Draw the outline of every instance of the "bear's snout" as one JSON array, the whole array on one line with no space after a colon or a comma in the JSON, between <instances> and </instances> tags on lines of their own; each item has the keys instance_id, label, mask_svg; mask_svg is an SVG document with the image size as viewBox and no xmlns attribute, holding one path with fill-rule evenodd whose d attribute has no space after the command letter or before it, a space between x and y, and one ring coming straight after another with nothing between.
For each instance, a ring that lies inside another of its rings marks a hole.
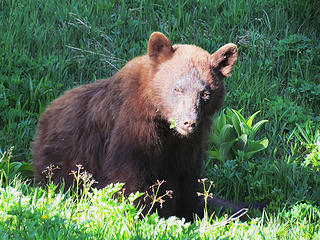
<instances>
[{"instance_id":1,"label":"bear's snout","mask_svg":"<svg viewBox=\"0 0 320 240\"><path fill-rule=\"evenodd\" d=\"M191 132L195 129L196 125L196 122L194 121L185 121L184 123L184 127L185 127L187 131Z\"/></svg>"},{"instance_id":2,"label":"bear's snout","mask_svg":"<svg viewBox=\"0 0 320 240\"><path fill-rule=\"evenodd\" d=\"M181 134L181 135L186 136L194 132L197 126L197 122L196 120L188 119L184 119L186 120L182 121L175 126L176 131Z\"/></svg>"}]
</instances>

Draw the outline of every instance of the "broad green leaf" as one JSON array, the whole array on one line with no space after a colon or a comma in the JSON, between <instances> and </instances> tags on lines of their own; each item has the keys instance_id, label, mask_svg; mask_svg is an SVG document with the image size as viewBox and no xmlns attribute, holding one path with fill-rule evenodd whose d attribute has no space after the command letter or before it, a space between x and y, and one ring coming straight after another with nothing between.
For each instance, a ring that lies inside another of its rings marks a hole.
<instances>
[{"instance_id":1,"label":"broad green leaf","mask_svg":"<svg viewBox=\"0 0 320 240\"><path fill-rule=\"evenodd\" d=\"M232 155L231 148L235 141L235 140L231 142L225 142L220 145L220 153L222 156L224 161L225 160L230 160L234 158Z\"/></svg>"},{"instance_id":2,"label":"broad green leaf","mask_svg":"<svg viewBox=\"0 0 320 240\"><path fill-rule=\"evenodd\" d=\"M19 171L23 177L32 177L34 173L33 170L33 166L29 163L22 162L24 163L20 166Z\"/></svg>"},{"instance_id":3,"label":"broad green leaf","mask_svg":"<svg viewBox=\"0 0 320 240\"><path fill-rule=\"evenodd\" d=\"M231 118L232 122L233 125L236 131L238 136L242 135L241 134L240 119L237 114L233 114Z\"/></svg>"},{"instance_id":4,"label":"broad green leaf","mask_svg":"<svg viewBox=\"0 0 320 240\"><path fill-rule=\"evenodd\" d=\"M246 121L242 114L241 113L242 109L241 109L237 111L233 109L232 110L235 115L236 115L239 120L239 122L247 123L246 122Z\"/></svg>"},{"instance_id":5,"label":"broad green leaf","mask_svg":"<svg viewBox=\"0 0 320 240\"><path fill-rule=\"evenodd\" d=\"M231 110L232 109L226 108L225 111L226 111L225 115L226 119L226 123L231 124L232 124L232 118L234 114L233 113Z\"/></svg>"},{"instance_id":6,"label":"broad green leaf","mask_svg":"<svg viewBox=\"0 0 320 240\"><path fill-rule=\"evenodd\" d=\"M237 145L240 150L245 150L246 146L247 148L248 140L248 135L246 134L242 134L242 135L238 137L237 141Z\"/></svg>"},{"instance_id":7,"label":"broad green leaf","mask_svg":"<svg viewBox=\"0 0 320 240\"><path fill-rule=\"evenodd\" d=\"M232 116L233 114L232 110L230 108L226 108L226 113L228 116Z\"/></svg>"},{"instance_id":8,"label":"broad green leaf","mask_svg":"<svg viewBox=\"0 0 320 240\"><path fill-rule=\"evenodd\" d=\"M214 134L213 132L210 136L210 139L214 146L215 146L219 147L222 142L221 138L220 140L220 135L218 135L218 134L214 132Z\"/></svg>"},{"instance_id":9,"label":"broad green leaf","mask_svg":"<svg viewBox=\"0 0 320 240\"><path fill-rule=\"evenodd\" d=\"M226 126L226 117L224 113L224 111L222 111L219 116L218 119L217 127L218 129L222 129L225 124Z\"/></svg>"},{"instance_id":10,"label":"broad green leaf","mask_svg":"<svg viewBox=\"0 0 320 240\"><path fill-rule=\"evenodd\" d=\"M224 160L222 156L219 151L208 151L209 158L218 159L216 160L223 161Z\"/></svg>"},{"instance_id":11,"label":"broad green leaf","mask_svg":"<svg viewBox=\"0 0 320 240\"><path fill-rule=\"evenodd\" d=\"M261 144L266 148L268 147L269 141L267 138L265 138L261 140L260 143Z\"/></svg>"},{"instance_id":12,"label":"broad green leaf","mask_svg":"<svg viewBox=\"0 0 320 240\"><path fill-rule=\"evenodd\" d=\"M257 132L260 127L265 123L269 121L267 120L262 120L260 121L253 126L252 129L253 135Z\"/></svg>"},{"instance_id":13,"label":"broad green leaf","mask_svg":"<svg viewBox=\"0 0 320 240\"><path fill-rule=\"evenodd\" d=\"M260 114L260 111L255 112L252 116L251 115L247 121L247 124L250 128L252 125L252 123L255 117L259 112Z\"/></svg>"},{"instance_id":14,"label":"broad green leaf","mask_svg":"<svg viewBox=\"0 0 320 240\"><path fill-rule=\"evenodd\" d=\"M240 122L240 126L241 132L242 134L246 134L250 135L250 134L252 131L250 127L245 123L247 122Z\"/></svg>"},{"instance_id":15,"label":"broad green leaf","mask_svg":"<svg viewBox=\"0 0 320 240\"><path fill-rule=\"evenodd\" d=\"M248 146L247 153L248 157L251 157L251 155L267 148L269 142L267 138L265 138L260 141L251 141Z\"/></svg>"},{"instance_id":16,"label":"broad green leaf","mask_svg":"<svg viewBox=\"0 0 320 240\"><path fill-rule=\"evenodd\" d=\"M232 125L230 124L226 124L221 130L220 134L220 138L222 142L228 142L234 140L236 137L236 133Z\"/></svg>"}]
</instances>

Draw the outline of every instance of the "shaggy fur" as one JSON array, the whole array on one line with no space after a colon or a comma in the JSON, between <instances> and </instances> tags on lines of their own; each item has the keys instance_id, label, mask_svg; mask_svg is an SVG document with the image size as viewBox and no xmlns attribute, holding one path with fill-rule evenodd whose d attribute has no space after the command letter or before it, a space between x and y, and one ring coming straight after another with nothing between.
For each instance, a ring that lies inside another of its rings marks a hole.
<instances>
[{"instance_id":1,"label":"shaggy fur","mask_svg":"<svg viewBox=\"0 0 320 240\"><path fill-rule=\"evenodd\" d=\"M139 191L144 192L159 179L167 181L161 186L162 191L173 190L173 199L167 199L162 208L158 210L160 215L166 217L174 215L191 219L193 213L202 214L201 202L196 193L200 189L197 180L201 177L209 133L213 114L222 107L225 94L223 78L230 75L237 58L237 47L233 44L227 44L212 55L200 48L192 45L172 45L163 34L156 32L150 36L147 54L131 60L113 77L73 89L53 101L41 117L32 150L34 161L35 177L38 182L45 182L44 170L51 164L60 167L53 173L53 179L56 184L63 179L68 187L72 184L71 171L75 169L77 164L81 164L93 177L98 182L96 186L101 188L110 183L125 182L126 193ZM173 122L174 128L169 127Z\"/></svg>"}]
</instances>

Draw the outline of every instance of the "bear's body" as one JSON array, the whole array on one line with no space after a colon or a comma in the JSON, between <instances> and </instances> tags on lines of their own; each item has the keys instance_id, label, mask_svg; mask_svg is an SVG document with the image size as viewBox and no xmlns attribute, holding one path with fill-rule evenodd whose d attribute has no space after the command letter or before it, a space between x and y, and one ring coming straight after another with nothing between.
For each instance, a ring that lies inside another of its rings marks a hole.
<instances>
[{"instance_id":1,"label":"bear's body","mask_svg":"<svg viewBox=\"0 0 320 240\"><path fill-rule=\"evenodd\" d=\"M209 133L213 114L222 106L225 93L223 78L230 75L237 56L237 50L235 44L227 44L211 55L202 49L192 45L171 45L170 41L161 33L153 33L149 39L148 54L131 60L115 75L109 79L82 86L67 92L59 98L53 101L41 117L33 146L35 177L38 182L45 182L44 170L51 164L60 168L53 172L53 179L56 184L63 178L69 187L72 183L71 171L77 169L76 165L81 165L90 173L97 182L97 187L103 187L109 183L124 182L127 193L139 191L144 192L159 179L167 181L159 189L173 191L171 199L167 199L162 208L158 210L160 215L165 217L174 215L191 219L193 213L202 213L201 201L195 192L202 191L197 180L201 177ZM171 123L175 126L170 128Z\"/></svg>"}]
</instances>

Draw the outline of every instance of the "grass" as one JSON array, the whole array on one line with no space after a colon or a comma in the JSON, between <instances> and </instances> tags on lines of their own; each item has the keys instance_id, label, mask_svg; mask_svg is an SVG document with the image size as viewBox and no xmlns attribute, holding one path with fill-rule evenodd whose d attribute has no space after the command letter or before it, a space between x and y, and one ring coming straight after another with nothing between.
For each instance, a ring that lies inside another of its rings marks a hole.
<instances>
[{"instance_id":1,"label":"grass","mask_svg":"<svg viewBox=\"0 0 320 240\"><path fill-rule=\"evenodd\" d=\"M315 225L309 224L308 213L314 211L311 205L306 204L297 206L294 210L277 216L267 215L244 222L237 220L227 224L228 220L226 216L215 218L210 223L206 218L197 220L192 224L176 218L161 219L155 214L147 216L140 220L138 216L139 212L132 203L136 196L131 195L129 199L123 198L113 198L114 194L121 189L121 185L108 186L104 189L90 192L78 199L72 198L69 192L65 193L57 192L55 185L49 185L43 189L31 187L27 184L16 179L9 186L0 188L0 233L1 239L280 239L317 239L320 235L315 232Z\"/></svg>"},{"instance_id":2,"label":"grass","mask_svg":"<svg viewBox=\"0 0 320 240\"><path fill-rule=\"evenodd\" d=\"M5 239L63 238L134 238L215 239L246 238L259 239L318 239L320 230L318 225L320 214L320 181L319 177L320 155L319 135L320 117L320 2L308 0L258 0L240 1L236 0L164 1L139 0L119 1L86 1L55 1L9 0L0 2L0 148L1 157L0 236ZM222 214L215 213L212 222L201 219L190 225L176 219L161 220L155 215L136 220L137 212L126 198L117 203L106 190L96 191L80 202L69 195L52 192L53 186L42 189L20 180L31 175L28 165L32 160L30 146L39 117L49 103L68 89L103 78L110 77L128 61L134 57L145 53L149 36L154 31L160 31L167 35L173 43L192 43L212 52L225 43L235 42L239 49L239 59L231 78L226 79L227 93L225 105L236 110L242 109L242 113L246 118L259 110L256 122L262 119L269 120L258 132L257 139L269 138L269 147L244 161L237 158L221 162L210 158L207 162L206 176L215 183L214 193L229 199L251 202L260 201L270 201L270 205L264 213L250 212L246 221L222 224L226 220ZM119 211L110 212L111 206L119 206ZM93 199L99 199L100 205Z\"/></svg>"}]
</instances>

